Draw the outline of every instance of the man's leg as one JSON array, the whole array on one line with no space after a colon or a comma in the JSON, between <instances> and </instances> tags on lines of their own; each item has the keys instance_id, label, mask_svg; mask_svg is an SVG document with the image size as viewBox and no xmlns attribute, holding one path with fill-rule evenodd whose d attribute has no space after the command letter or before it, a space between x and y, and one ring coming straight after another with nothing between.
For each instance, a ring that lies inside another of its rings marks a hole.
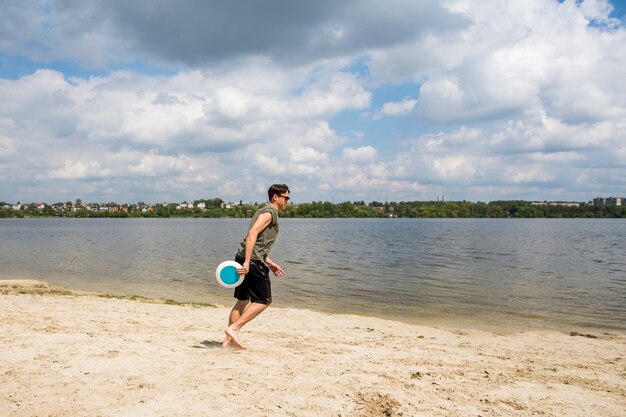
<instances>
[{"instance_id":1,"label":"man's leg","mask_svg":"<svg viewBox=\"0 0 626 417\"><path fill-rule=\"evenodd\" d=\"M229 317L229 321L228 325L230 326L240 318L245 310L249 303L249 300L237 300L230 313ZM229 345L232 339L230 336L226 335L224 340L221 346L225 347Z\"/></svg>"},{"instance_id":2,"label":"man's leg","mask_svg":"<svg viewBox=\"0 0 626 417\"><path fill-rule=\"evenodd\" d=\"M229 342L236 344L234 345L240 348L245 348L241 343L238 337L238 333L241 327L256 317L270 305L266 304L256 303L254 302L247 305L243 311L235 321L231 323L225 331L226 338L230 338Z\"/></svg>"},{"instance_id":3,"label":"man's leg","mask_svg":"<svg viewBox=\"0 0 626 417\"><path fill-rule=\"evenodd\" d=\"M249 300L237 300L237 301L233 307L229 316L229 325L238 320L241 316L248 305L249 304Z\"/></svg>"}]
</instances>

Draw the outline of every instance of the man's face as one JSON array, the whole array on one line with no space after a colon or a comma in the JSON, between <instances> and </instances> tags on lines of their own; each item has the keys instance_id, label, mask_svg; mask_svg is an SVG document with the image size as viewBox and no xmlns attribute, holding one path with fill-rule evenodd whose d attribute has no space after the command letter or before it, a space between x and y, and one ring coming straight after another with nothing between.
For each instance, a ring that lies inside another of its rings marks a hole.
<instances>
[{"instance_id":1,"label":"man's face","mask_svg":"<svg viewBox=\"0 0 626 417\"><path fill-rule=\"evenodd\" d=\"M279 211L283 211L286 206L289 202L289 193L288 191L286 192L278 194L277 195L276 193L274 197L276 205Z\"/></svg>"}]
</instances>

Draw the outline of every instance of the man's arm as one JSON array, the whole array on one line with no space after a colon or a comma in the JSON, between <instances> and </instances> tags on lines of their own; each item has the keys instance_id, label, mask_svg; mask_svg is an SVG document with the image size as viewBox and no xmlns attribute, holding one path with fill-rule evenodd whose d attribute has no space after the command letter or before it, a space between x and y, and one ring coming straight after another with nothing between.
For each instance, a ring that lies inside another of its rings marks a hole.
<instances>
[{"instance_id":1,"label":"man's arm","mask_svg":"<svg viewBox=\"0 0 626 417\"><path fill-rule=\"evenodd\" d=\"M268 257L266 257L265 262L272 271L276 276L281 277L284 275L284 270L277 264L271 260L268 255Z\"/></svg>"},{"instance_id":2,"label":"man's arm","mask_svg":"<svg viewBox=\"0 0 626 417\"><path fill-rule=\"evenodd\" d=\"M267 212L261 214L249 230L246 236L245 251L245 260L243 265L241 269L237 269L237 273L240 275L246 275L249 271L251 256L259 234L267 227L271 224L272 218L271 213Z\"/></svg>"}]
</instances>

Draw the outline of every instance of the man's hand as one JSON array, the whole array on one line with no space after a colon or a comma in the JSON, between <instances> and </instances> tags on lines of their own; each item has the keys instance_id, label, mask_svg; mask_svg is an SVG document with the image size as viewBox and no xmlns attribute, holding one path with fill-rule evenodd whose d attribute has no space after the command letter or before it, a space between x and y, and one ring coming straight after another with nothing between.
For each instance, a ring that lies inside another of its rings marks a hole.
<instances>
[{"instance_id":1,"label":"man's hand","mask_svg":"<svg viewBox=\"0 0 626 417\"><path fill-rule=\"evenodd\" d=\"M241 276L246 276L249 271L250 266L250 262L244 262L241 268L236 269L237 274Z\"/></svg>"},{"instance_id":2,"label":"man's hand","mask_svg":"<svg viewBox=\"0 0 626 417\"><path fill-rule=\"evenodd\" d=\"M266 259L266 263L275 276L280 277L284 276L284 270L277 264L267 258Z\"/></svg>"}]
</instances>

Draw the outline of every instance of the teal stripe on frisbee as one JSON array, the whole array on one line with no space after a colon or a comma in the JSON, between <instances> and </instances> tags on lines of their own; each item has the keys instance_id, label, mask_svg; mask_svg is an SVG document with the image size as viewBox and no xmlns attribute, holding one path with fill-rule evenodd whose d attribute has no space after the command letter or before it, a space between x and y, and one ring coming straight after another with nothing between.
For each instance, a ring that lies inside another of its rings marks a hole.
<instances>
[{"instance_id":1,"label":"teal stripe on frisbee","mask_svg":"<svg viewBox=\"0 0 626 417\"><path fill-rule=\"evenodd\" d=\"M221 270L220 274L220 278L222 282L228 285L232 285L236 283L239 279L239 276L236 271L236 268L232 266L226 266Z\"/></svg>"}]
</instances>

